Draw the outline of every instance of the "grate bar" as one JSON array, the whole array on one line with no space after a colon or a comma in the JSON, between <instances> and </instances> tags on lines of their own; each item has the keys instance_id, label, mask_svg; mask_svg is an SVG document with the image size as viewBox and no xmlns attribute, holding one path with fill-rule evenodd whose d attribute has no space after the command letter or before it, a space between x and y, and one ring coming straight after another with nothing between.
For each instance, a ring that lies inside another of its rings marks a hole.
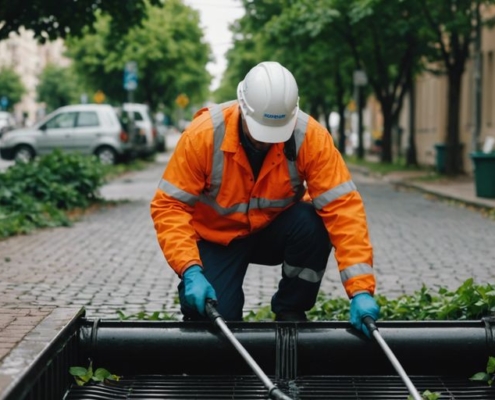
<instances>
[{"instance_id":1,"label":"grate bar","mask_svg":"<svg viewBox=\"0 0 495 400\"><path fill-rule=\"evenodd\" d=\"M150 400L165 399L170 400L215 399L246 400L267 399L266 389L255 376L190 376L142 376L128 377L117 382L103 385L97 384L80 387L73 385L64 400ZM410 394L400 378L396 376L309 376L287 381L274 381L281 390L295 400L317 399L360 400L406 400ZM426 390L442 394L439 400L495 400L495 389L483 383L472 382L465 378L460 378L429 376L410 376L420 393Z\"/></svg>"}]
</instances>

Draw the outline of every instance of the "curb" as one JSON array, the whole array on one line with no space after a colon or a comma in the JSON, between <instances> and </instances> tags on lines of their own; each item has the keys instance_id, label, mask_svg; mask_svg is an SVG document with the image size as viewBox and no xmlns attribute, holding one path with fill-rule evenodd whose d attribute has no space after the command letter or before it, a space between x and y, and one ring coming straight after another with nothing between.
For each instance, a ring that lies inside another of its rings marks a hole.
<instances>
[{"instance_id":1,"label":"curb","mask_svg":"<svg viewBox=\"0 0 495 400\"><path fill-rule=\"evenodd\" d=\"M435 190L407 179L391 179L385 175L378 173L374 173L365 167L347 165L351 173L357 173L384 181L396 187L399 187L407 189L411 189L446 200L454 201L462 203L466 205L471 206L483 211L488 211L495 210L495 205L489 204L490 200L478 199L474 200L458 195L446 193L440 190Z\"/></svg>"},{"instance_id":2,"label":"curb","mask_svg":"<svg viewBox=\"0 0 495 400\"><path fill-rule=\"evenodd\" d=\"M425 187L421 185L416 184L406 180L401 180L397 181L391 182L394 186L403 188L416 190L435 197L447 200L459 202L476 208L482 210L490 211L491 210L495 210L495 207L485 203L481 200L479 201L475 201L464 198L460 196L451 195L430 189Z\"/></svg>"}]
</instances>

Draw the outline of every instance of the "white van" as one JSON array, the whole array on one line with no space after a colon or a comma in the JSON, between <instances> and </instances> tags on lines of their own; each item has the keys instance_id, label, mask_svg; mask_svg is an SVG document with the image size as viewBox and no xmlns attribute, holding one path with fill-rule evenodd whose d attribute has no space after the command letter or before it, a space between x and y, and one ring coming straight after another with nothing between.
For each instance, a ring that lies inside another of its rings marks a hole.
<instances>
[{"instance_id":1,"label":"white van","mask_svg":"<svg viewBox=\"0 0 495 400\"><path fill-rule=\"evenodd\" d=\"M139 150L139 155L143 156L147 156L155 154L158 148L157 137L158 132L153 119L150 114L149 108L146 104L130 103L124 103L123 107L128 121L132 120L137 128L137 143L140 145Z\"/></svg>"},{"instance_id":2,"label":"white van","mask_svg":"<svg viewBox=\"0 0 495 400\"><path fill-rule=\"evenodd\" d=\"M50 153L55 149L80 153L90 155L96 155L103 164L114 164L121 160L134 155L136 151L131 136L111 105L99 104L81 104L61 107L48 115L42 120L30 128L15 129L5 133L0 139L0 155L2 159L28 162L36 156Z\"/></svg>"}]
</instances>

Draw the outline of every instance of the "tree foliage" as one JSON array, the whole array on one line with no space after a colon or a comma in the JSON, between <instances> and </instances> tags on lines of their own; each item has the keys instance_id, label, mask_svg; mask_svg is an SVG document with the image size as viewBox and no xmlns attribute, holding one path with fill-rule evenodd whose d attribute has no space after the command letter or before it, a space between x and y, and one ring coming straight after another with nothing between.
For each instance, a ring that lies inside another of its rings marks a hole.
<instances>
[{"instance_id":1,"label":"tree foliage","mask_svg":"<svg viewBox=\"0 0 495 400\"><path fill-rule=\"evenodd\" d=\"M228 66L219 88L215 93L215 100L220 101L235 98L237 85L251 68L259 62L269 60L278 61L291 70L299 84L300 107L316 117L322 114L327 117L335 102L335 93L333 83L339 69L343 68L346 64L342 55L338 58L336 51L330 52L326 51L327 43L326 39L301 34L295 21L293 1L286 0L272 1L268 2L259 0L248 1L244 0L245 15L231 27L234 37L234 47L227 52Z\"/></svg>"},{"instance_id":2,"label":"tree foliage","mask_svg":"<svg viewBox=\"0 0 495 400\"><path fill-rule=\"evenodd\" d=\"M192 103L205 101L211 76L205 68L211 57L211 49L203 39L203 33L199 26L199 14L179 0L169 0L160 7L147 6L147 18L142 21L142 26L131 28L127 34L118 38L112 34L111 21L109 17L99 16L95 24L95 33L85 30L81 38L70 38L67 42L68 54L73 60L75 69L88 85L96 89L102 90L111 101L122 102L127 100L127 93L123 86L123 72L127 61L136 61L138 68L138 87L134 94L134 101L148 103L153 110L161 104L170 109L176 106L174 102L179 94L184 93L188 96Z\"/></svg>"},{"instance_id":3,"label":"tree foliage","mask_svg":"<svg viewBox=\"0 0 495 400\"><path fill-rule=\"evenodd\" d=\"M2 67L0 70L0 97L5 96L8 100L7 110L12 110L15 104L21 101L22 96L26 93L26 89L24 85L21 80L20 76L16 73L14 69L7 67Z\"/></svg>"},{"instance_id":4,"label":"tree foliage","mask_svg":"<svg viewBox=\"0 0 495 400\"><path fill-rule=\"evenodd\" d=\"M27 1L9 0L0 0L0 40L7 38L11 32L18 32L21 27L33 31L36 38L42 42L59 38L64 38L68 35L77 36L81 34L86 27L92 28L96 20L95 12L99 11L103 14L112 16L112 31L117 36L125 32L131 27L140 23L146 15L148 2L157 5L161 5L161 0L34 0Z\"/></svg>"},{"instance_id":5,"label":"tree foliage","mask_svg":"<svg viewBox=\"0 0 495 400\"><path fill-rule=\"evenodd\" d=\"M382 161L392 162L392 134L402 107L404 97L407 93L409 71L418 69L420 64L420 26L422 22L417 15L415 0L403 0L391 2L386 0L299 0L293 3L295 10L292 14L294 18L292 24L296 33L305 37L309 36L320 38L320 44L327 44L321 51L332 53L334 60L338 60L339 54L347 54L352 61L353 68L365 71L368 78L369 85L380 104L384 120L382 139Z\"/></svg>"},{"instance_id":6,"label":"tree foliage","mask_svg":"<svg viewBox=\"0 0 495 400\"><path fill-rule=\"evenodd\" d=\"M380 103L384 117L384 150L381 158L387 162L392 162L392 133L402 107L403 99L407 92L410 72L419 70L420 63L420 21L415 0L403 0L391 2L386 0L280 0L276 1L244 0L245 15L233 29L235 46L228 54L228 69L219 91L221 93L233 92L234 83L242 78L247 63L254 65L254 61L262 61L261 57L279 61L292 71L298 82L302 107L314 117L324 115L327 122L330 111L337 110L344 120L345 105L353 97L352 74L355 69L363 69L367 74L371 89ZM343 151L345 135L343 128L340 133L339 148Z\"/></svg>"},{"instance_id":7,"label":"tree foliage","mask_svg":"<svg viewBox=\"0 0 495 400\"><path fill-rule=\"evenodd\" d=\"M50 112L60 107L71 104L75 104L80 102L80 97L83 91L76 75L71 67L60 67L50 64L48 64L41 73L39 79L39 83L36 89L37 93L37 100L46 104L47 112Z\"/></svg>"},{"instance_id":8,"label":"tree foliage","mask_svg":"<svg viewBox=\"0 0 495 400\"><path fill-rule=\"evenodd\" d=\"M491 15L482 21L476 14L494 4L495 0L273 0L242 0L246 14L233 28L235 47L229 51L227 72L217 93L218 97L234 96L236 84L255 63L267 59L279 60L292 71L299 83L302 105L313 115L326 112L353 95L349 83L353 69L361 69L366 72L370 89L380 103L384 121L382 140L382 161L391 162L393 157L392 151L393 135L404 99L412 87L416 75L433 66L436 74L446 74L448 82L447 105L447 129L445 140L447 147L446 168L448 174L457 174L461 165L459 146L461 82L476 34L481 25L493 27L495 20Z\"/></svg>"}]
</instances>

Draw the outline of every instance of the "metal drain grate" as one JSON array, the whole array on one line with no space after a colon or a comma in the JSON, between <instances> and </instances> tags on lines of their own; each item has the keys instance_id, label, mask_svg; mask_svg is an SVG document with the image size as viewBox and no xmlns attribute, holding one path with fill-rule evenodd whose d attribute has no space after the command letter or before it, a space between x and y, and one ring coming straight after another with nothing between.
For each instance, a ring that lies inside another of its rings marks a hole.
<instances>
[{"instance_id":1,"label":"metal drain grate","mask_svg":"<svg viewBox=\"0 0 495 400\"><path fill-rule=\"evenodd\" d=\"M267 393L261 382L255 376L220 376L140 376L123 378L118 382L104 385L72 386L64 400L117 400L121 399L152 400L163 399L172 400L213 399L217 400L226 399L242 399L246 400L267 399ZM295 400L315 399L362 400L407 400L408 392L399 376L311 376L298 378L292 381L276 382L278 387ZM410 376L420 393L426 390L441 393L440 400L495 400L495 389L483 383L475 383L463 378L428 376Z\"/></svg>"}]
</instances>

